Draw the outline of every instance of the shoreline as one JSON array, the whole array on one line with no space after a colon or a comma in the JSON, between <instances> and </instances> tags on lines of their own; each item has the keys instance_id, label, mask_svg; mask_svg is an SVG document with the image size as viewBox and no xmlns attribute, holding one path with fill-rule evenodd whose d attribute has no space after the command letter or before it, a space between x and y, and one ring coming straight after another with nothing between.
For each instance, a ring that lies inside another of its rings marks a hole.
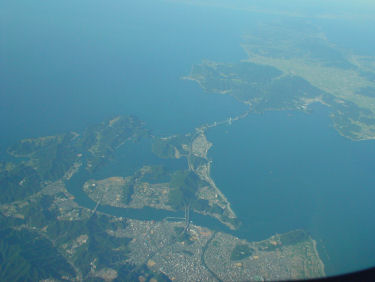
<instances>
[{"instance_id":1,"label":"shoreline","mask_svg":"<svg viewBox=\"0 0 375 282\"><path fill-rule=\"evenodd\" d=\"M327 276L325 270L325 266L320 256L319 257L319 253L317 249L317 244L316 240L315 240L311 238L313 245L314 252L316 257L317 257L319 265L320 265L323 275L323 277L326 277Z\"/></svg>"},{"instance_id":2,"label":"shoreline","mask_svg":"<svg viewBox=\"0 0 375 282\"><path fill-rule=\"evenodd\" d=\"M197 168L193 168L189 166L197 175L205 180L209 183L209 187L213 190L214 193L220 201L224 207L224 210L228 213L227 217L231 219L238 219L237 215L233 210L229 201L222 191L218 188L216 184L211 175L211 165L213 161L208 159L207 155L209 150L215 145L208 140L205 133L208 129L227 124L231 125L233 121L237 121L247 117L250 111L246 111L246 112L240 115L234 117L230 117L225 120L217 122L216 121L210 124L206 124L196 128L196 132L197 136L193 138L193 141L200 136L203 136L205 139L205 145L207 145L204 152L199 156L203 158L208 162L206 164ZM207 214L217 219L232 230L236 230L239 228L234 225L230 223L223 220L222 217L216 214ZM190 155L192 152L191 151L187 157L190 164ZM203 167L204 165L204 169L198 169Z\"/></svg>"}]
</instances>

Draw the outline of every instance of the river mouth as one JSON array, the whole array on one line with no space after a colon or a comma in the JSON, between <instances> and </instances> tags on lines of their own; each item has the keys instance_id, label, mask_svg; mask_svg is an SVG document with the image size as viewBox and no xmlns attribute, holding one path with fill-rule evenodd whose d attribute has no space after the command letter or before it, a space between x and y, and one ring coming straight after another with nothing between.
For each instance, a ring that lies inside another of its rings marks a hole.
<instances>
[{"instance_id":1,"label":"river mouth","mask_svg":"<svg viewBox=\"0 0 375 282\"><path fill-rule=\"evenodd\" d=\"M84 165L68 180L65 183L67 190L74 196L77 203L85 208L94 209L97 203L92 200L88 196L83 190L84 183L90 179L94 179L98 180L115 176L120 176L124 177L129 176L146 164L149 165L162 165L168 169L186 169L187 163L185 159L162 159L153 154L151 150L151 140L145 137L137 142L126 143L117 153L114 158L110 160L103 166L98 169L95 173L91 173L86 170ZM161 221L167 218L184 218L184 211L170 211L148 207L144 207L140 209L130 208L123 208L106 205L99 205L97 209L99 211L113 216L124 217L141 220L150 220ZM191 220L193 224L204 226L216 231L220 231L229 233L233 233L229 228L214 218L191 211ZM84 157L81 161L85 162Z\"/></svg>"},{"instance_id":2,"label":"river mouth","mask_svg":"<svg viewBox=\"0 0 375 282\"><path fill-rule=\"evenodd\" d=\"M374 162L375 154L372 142L354 142L341 136L331 127L327 109L321 106L315 106L311 114L299 112L268 112L264 114L252 114L241 120L233 122L231 126L223 125L207 130L207 139L214 144L209 151L209 158L213 160L211 175L216 184L228 199L241 224L238 230L232 231L213 217L195 213L190 213L193 224L207 227L213 230L228 233L250 241L259 241L278 233L284 233L298 229L307 230L318 242L318 246L323 251L328 275L335 274L350 266L354 271L366 265L371 265L371 256L363 257L358 251L367 253L372 239L365 227L374 228L368 224L375 210L370 200L373 195L371 189L375 184L370 167ZM186 160L159 159L152 153L150 139L143 139L138 142L126 144L112 160L92 175L82 168L66 183L68 191L74 195L78 204L92 210L96 204L82 190L83 184L90 179L102 179L114 176L126 176L131 175L144 164L159 164L172 168L186 169ZM98 211L115 216L146 220L160 221L168 217L185 217L182 211L175 212L146 207L141 209L123 208L100 205ZM359 260L355 266L348 257L355 257ZM356 193L358 185L362 186L361 194ZM344 249L343 245L350 246Z\"/></svg>"},{"instance_id":3,"label":"river mouth","mask_svg":"<svg viewBox=\"0 0 375 282\"><path fill-rule=\"evenodd\" d=\"M191 6L169 1L153 2L149 1L129 2L116 0L108 4L84 0L76 3L69 1L36 1L21 4L9 1L3 4L6 15L3 19L6 27L2 43L7 59L3 61L2 76L3 104L0 113L0 148L5 148L20 139L59 134L71 130L77 131L115 115L135 114L158 134L164 135L185 133L204 123L223 119L243 112L244 106L228 95L207 95L198 85L179 78L188 75L192 66L206 59L221 62L236 62L246 58L240 44L244 34L255 29L258 22L281 21L286 16L271 14L267 15L219 8ZM375 265L373 237L375 230L372 216L375 212L373 203L375 186L373 174L375 155L372 141L352 142L343 138L328 126L331 122L325 113L314 115L313 119L294 112L282 113L266 113L260 118L253 116L224 129L224 133L218 128L208 132L208 139L215 144L209 153L213 160L212 177L230 202L243 224L242 228L235 232L236 236L253 240L263 239L273 234L300 228L307 230L326 245L333 265L331 274L342 273ZM323 31L341 47L366 49L366 55L373 55L373 33L366 19L357 26L352 20L312 19L308 21L324 26ZM131 162L126 164L119 158L117 166L107 166L92 176L81 170L65 185L79 204L92 209L96 205L81 189L87 179L131 174L138 157L130 155ZM147 208L138 210L100 206L99 211L118 216L159 220L167 216L180 214ZM211 217L192 214L192 222L218 230L231 231ZM290 22L298 26L299 20ZM171 19L177 24L171 25Z\"/></svg>"},{"instance_id":4,"label":"river mouth","mask_svg":"<svg viewBox=\"0 0 375 282\"><path fill-rule=\"evenodd\" d=\"M105 205L99 205L97 209L99 211L112 216L130 218L140 220L148 220L161 221L167 218L184 218L184 211L174 211L176 212L146 207L141 209L127 208L122 208ZM65 182L66 187L69 193L70 193L75 197L75 201L81 206L93 210L97 204L93 200L89 198L82 188L84 184L87 180L92 179L92 175L82 169L80 169L71 179ZM216 219L214 218L193 212L191 212L190 217L193 224L210 228L212 230L229 233L233 233L230 229Z\"/></svg>"}]
</instances>

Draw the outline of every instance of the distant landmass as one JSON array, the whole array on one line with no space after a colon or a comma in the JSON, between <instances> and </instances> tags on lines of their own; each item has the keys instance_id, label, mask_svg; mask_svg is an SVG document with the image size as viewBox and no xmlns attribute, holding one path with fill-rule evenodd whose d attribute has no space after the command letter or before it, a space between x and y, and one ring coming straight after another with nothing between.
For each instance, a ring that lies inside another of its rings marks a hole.
<instances>
[{"instance_id":1,"label":"distant landmass","mask_svg":"<svg viewBox=\"0 0 375 282\"><path fill-rule=\"evenodd\" d=\"M196 81L207 93L227 94L248 105L251 112L261 112L269 110L298 110L307 111L311 103L319 103L325 105L329 108L334 126L340 134L353 140L366 140L375 139L375 81L375 58L355 55L340 49L328 41L323 34L316 31L306 30L297 31L291 28L268 25L260 25L258 31L245 36L242 46L248 56L246 60L236 63L224 63L205 61L198 65L194 65L190 75L184 78Z\"/></svg>"},{"instance_id":2,"label":"distant landmass","mask_svg":"<svg viewBox=\"0 0 375 282\"><path fill-rule=\"evenodd\" d=\"M8 149L9 159L2 161L0 168L0 234L1 281L54 279L71 281L84 280L112 281L139 280L150 281L213 280L222 281L299 279L325 276L324 266L319 256L315 240L302 229L283 234L278 234L259 242L250 242L227 233L194 224L190 219L190 211L216 219L231 229L236 229L240 224L228 201L210 176L211 161L206 154L212 145L207 139L205 133L209 128L231 123L246 117L245 112L243 115L200 126L191 133L166 137L154 136L137 117L123 117L119 116L79 132L72 132L61 135L21 140ZM130 147L143 141L150 140L148 149L161 164L149 163L146 158L133 173L126 175L113 175L97 178L114 161L122 148ZM148 208L169 213L167 217L137 219L100 211L100 206L139 211ZM162 162L184 160L182 167L164 166ZM82 194L92 200L92 204L83 204ZM180 216L176 211L183 211L184 217Z\"/></svg>"}]
</instances>

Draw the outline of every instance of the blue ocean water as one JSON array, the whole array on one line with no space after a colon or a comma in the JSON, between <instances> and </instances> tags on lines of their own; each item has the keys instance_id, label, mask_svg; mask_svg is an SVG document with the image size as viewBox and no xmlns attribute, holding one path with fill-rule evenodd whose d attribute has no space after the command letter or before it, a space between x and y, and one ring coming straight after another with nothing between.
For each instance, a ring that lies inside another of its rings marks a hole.
<instances>
[{"instance_id":1,"label":"blue ocean water","mask_svg":"<svg viewBox=\"0 0 375 282\"><path fill-rule=\"evenodd\" d=\"M90 124L101 121L116 114L135 114L156 131L165 134L189 131L203 122L224 118L246 108L229 97L204 95L200 87L193 82L181 80L182 76L188 75L193 63L198 63L205 59L225 61L239 60L244 54L240 46L240 36L234 27L221 21L232 16L221 12L213 12L209 9L201 9L163 2L157 5L152 1L143 0L135 2L117 0L106 3L99 1L38 1L0 4L3 16L1 49L2 65L0 69L0 121L0 141L10 142L25 136L37 136L60 133L69 130L78 130Z\"/></svg>"},{"instance_id":2,"label":"blue ocean water","mask_svg":"<svg viewBox=\"0 0 375 282\"><path fill-rule=\"evenodd\" d=\"M347 19L323 20L319 20L319 24L322 28L330 41L334 42L336 46L345 50L349 50L357 55L374 56L375 32L375 19L366 17L362 19L359 16L355 21L351 21Z\"/></svg>"},{"instance_id":3,"label":"blue ocean water","mask_svg":"<svg viewBox=\"0 0 375 282\"><path fill-rule=\"evenodd\" d=\"M225 128L216 128L209 132L208 139L215 144L209 153L213 161L212 175L218 186L228 198L243 224L237 234L252 240L260 240L276 233L281 233L296 229L304 229L311 233L322 248L322 256L326 264L328 274L334 274L372 267L375 263L375 246L373 242L375 227L373 223L375 190L375 181L373 170L375 163L375 149L374 142L353 142L339 135L332 126L326 109L319 105L311 114L295 112L267 112L263 114L252 115Z\"/></svg>"},{"instance_id":4,"label":"blue ocean water","mask_svg":"<svg viewBox=\"0 0 375 282\"><path fill-rule=\"evenodd\" d=\"M146 121L147 126L162 135L188 132L198 125L242 113L246 108L229 96L207 95L196 83L179 79L189 73L192 65L206 59L224 62L236 62L246 57L240 46L241 36L260 21L277 20L277 16L251 13L205 6L190 6L169 1L87 1L36 0L32 1L4 1L0 3L0 54L1 58L0 79L0 149L21 138L58 134L70 130L81 130L86 126L120 114L133 114ZM375 227L372 218L374 193L371 188L375 185L372 173L375 159L373 142L353 142L342 137L332 128L326 111L319 108L311 115L281 112L252 115L226 128L216 128L209 132L209 139L215 143L210 154L214 161L213 172L214 179L229 199L243 224L238 234L250 240L259 240L276 233L286 232L298 228L306 229L327 249L329 273L345 272L375 265L375 246L372 241ZM326 25L330 33L340 45L356 44L327 21ZM359 40L366 38L365 34L355 36ZM358 34L358 28L353 28L352 34Z\"/></svg>"}]
</instances>

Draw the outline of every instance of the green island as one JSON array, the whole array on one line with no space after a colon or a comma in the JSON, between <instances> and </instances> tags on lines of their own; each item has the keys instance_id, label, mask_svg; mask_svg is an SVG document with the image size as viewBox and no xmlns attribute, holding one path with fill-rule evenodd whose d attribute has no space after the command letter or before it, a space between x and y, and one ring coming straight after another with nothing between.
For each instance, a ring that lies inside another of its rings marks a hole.
<instances>
[{"instance_id":1,"label":"green island","mask_svg":"<svg viewBox=\"0 0 375 282\"><path fill-rule=\"evenodd\" d=\"M248 105L251 112L262 112L272 110L293 110L308 111L311 104L318 103L328 106L335 129L342 135L353 140L364 140L375 139L375 58L354 55L347 51L340 49L328 41L324 35L318 32L307 31L303 28L299 30L276 26L260 25L256 32L248 34L244 37L242 46L247 55L247 59L237 63L225 63L205 61L193 67L190 75L183 78L195 81L208 93L227 94Z\"/></svg>"},{"instance_id":2,"label":"green island","mask_svg":"<svg viewBox=\"0 0 375 282\"><path fill-rule=\"evenodd\" d=\"M16 280L109 281L159 281L204 280L223 281L293 279L325 276L324 267L312 237L302 231L293 231L287 234L275 235L261 242L249 242L227 233L219 232L191 223L189 216L190 210L203 215L214 217L233 230L240 225L228 201L215 184L210 175L211 160L206 155L212 145L204 134L208 128L231 122L232 119L199 127L194 132L181 136L162 137L152 136L143 123L134 117L117 117L86 129L79 133L73 132L55 136L21 140L7 150L10 158L1 162L0 171L0 258L1 264L0 279L5 281ZM145 138L151 140L150 150L162 160L182 160L186 162L184 169L172 169L165 166L145 163L131 175L120 175L97 179L97 173L113 161L120 148L130 146ZM155 220L124 217L100 211L99 205L137 210L141 211L145 207L168 211L172 215L178 210L185 210L185 217L179 220L168 217ZM94 201L94 206L83 206L67 187L70 182L83 171L87 176L80 189ZM244 118L245 114L232 120Z\"/></svg>"}]
</instances>

